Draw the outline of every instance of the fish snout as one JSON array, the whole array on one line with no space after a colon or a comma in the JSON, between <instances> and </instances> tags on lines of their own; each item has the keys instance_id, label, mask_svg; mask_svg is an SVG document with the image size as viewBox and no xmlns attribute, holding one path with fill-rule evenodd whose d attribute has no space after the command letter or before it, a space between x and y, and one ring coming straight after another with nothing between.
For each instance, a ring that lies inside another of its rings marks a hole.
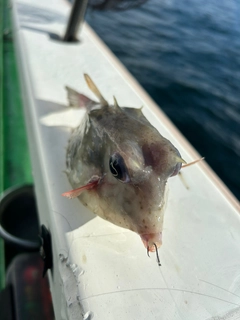
<instances>
[{"instance_id":1,"label":"fish snout","mask_svg":"<svg viewBox=\"0 0 240 320\"><path fill-rule=\"evenodd\" d=\"M158 232L160 233L141 234L140 235L141 238L144 245L147 250L151 252L155 252L156 251L156 247L159 248L162 244L162 232Z\"/></svg>"}]
</instances>

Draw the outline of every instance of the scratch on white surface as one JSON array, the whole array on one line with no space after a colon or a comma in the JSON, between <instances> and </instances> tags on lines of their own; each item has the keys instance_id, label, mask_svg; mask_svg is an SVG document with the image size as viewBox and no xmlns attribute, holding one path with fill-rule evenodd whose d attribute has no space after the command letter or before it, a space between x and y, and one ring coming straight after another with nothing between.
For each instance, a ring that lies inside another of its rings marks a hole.
<instances>
[{"instance_id":1,"label":"scratch on white surface","mask_svg":"<svg viewBox=\"0 0 240 320\"><path fill-rule=\"evenodd\" d=\"M212 283L201 279L198 280L202 282L203 282L215 287L227 292L228 293L229 293L239 298L240 298L240 296L226 289Z\"/></svg>"},{"instance_id":2,"label":"scratch on white surface","mask_svg":"<svg viewBox=\"0 0 240 320\"><path fill-rule=\"evenodd\" d=\"M68 257L63 255L64 254L59 254L59 270L62 277L62 285L61 283L62 292L61 315L63 319L72 319L76 320L80 318L78 317L85 314L85 311L78 299L78 286L79 280L78 278L84 274L84 270L78 267L78 265L70 262Z\"/></svg>"},{"instance_id":3,"label":"scratch on white surface","mask_svg":"<svg viewBox=\"0 0 240 320\"><path fill-rule=\"evenodd\" d=\"M205 320L239 320L240 318L240 308L236 308L224 314L215 316L207 319Z\"/></svg>"},{"instance_id":4,"label":"scratch on white surface","mask_svg":"<svg viewBox=\"0 0 240 320\"><path fill-rule=\"evenodd\" d=\"M147 291L169 291L169 290L173 292L176 291L176 292L189 293L195 295L197 295L213 299L223 302L240 307L240 302L239 304L229 301L213 296L199 292L192 291L183 289L173 288L164 287L158 288L154 288L150 287L152 288L141 288L135 289L121 290L109 292L93 295L86 297L81 298L80 301L102 296L115 294L127 292Z\"/></svg>"}]
</instances>

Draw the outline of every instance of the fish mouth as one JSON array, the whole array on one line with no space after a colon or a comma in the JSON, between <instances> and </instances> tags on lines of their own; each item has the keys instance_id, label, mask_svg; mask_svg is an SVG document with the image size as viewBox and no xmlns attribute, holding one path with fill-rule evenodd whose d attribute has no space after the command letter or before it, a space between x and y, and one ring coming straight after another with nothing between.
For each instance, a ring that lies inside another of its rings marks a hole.
<instances>
[{"instance_id":1,"label":"fish mouth","mask_svg":"<svg viewBox=\"0 0 240 320\"><path fill-rule=\"evenodd\" d=\"M144 245L147 250L151 252L155 252L157 247L158 249L162 244L162 232L158 232L160 233L141 234L140 235L141 238Z\"/></svg>"}]
</instances>

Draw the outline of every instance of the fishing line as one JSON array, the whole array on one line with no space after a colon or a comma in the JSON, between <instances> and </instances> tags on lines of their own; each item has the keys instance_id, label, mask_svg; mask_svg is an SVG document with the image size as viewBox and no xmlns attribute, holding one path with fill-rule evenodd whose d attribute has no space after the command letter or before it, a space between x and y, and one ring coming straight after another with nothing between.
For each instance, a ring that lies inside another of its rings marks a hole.
<instances>
[{"instance_id":1,"label":"fishing line","mask_svg":"<svg viewBox=\"0 0 240 320\"><path fill-rule=\"evenodd\" d=\"M162 269L163 268L159 268L161 274L166 287L176 307L178 313L181 319L184 320L184 318L183 318L179 308L174 298L172 293L167 284L167 282L163 274Z\"/></svg>"}]
</instances>

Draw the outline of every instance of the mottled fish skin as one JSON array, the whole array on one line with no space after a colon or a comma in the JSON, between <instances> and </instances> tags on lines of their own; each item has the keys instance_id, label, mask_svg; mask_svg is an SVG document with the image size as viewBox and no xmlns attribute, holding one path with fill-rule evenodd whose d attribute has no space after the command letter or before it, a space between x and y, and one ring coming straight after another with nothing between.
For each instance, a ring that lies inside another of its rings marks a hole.
<instances>
[{"instance_id":1,"label":"mottled fish skin","mask_svg":"<svg viewBox=\"0 0 240 320\"><path fill-rule=\"evenodd\" d=\"M95 103L89 99L90 103L83 121L73 132L70 138L67 150L67 173L71 186L75 189L87 184L95 177L99 177L99 182L96 187L81 193L78 198L83 204L100 217L117 225L131 230L139 234L145 245L151 251L155 251L154 243L159 247L162 242L162 233L165 207L167 199L166 184L169 177L178 173L182 164L181 157L177 149L152 126L145 117L140 109L128 108L121 108L117 104L111 105Z\"/></svg>"}]
</instances>

